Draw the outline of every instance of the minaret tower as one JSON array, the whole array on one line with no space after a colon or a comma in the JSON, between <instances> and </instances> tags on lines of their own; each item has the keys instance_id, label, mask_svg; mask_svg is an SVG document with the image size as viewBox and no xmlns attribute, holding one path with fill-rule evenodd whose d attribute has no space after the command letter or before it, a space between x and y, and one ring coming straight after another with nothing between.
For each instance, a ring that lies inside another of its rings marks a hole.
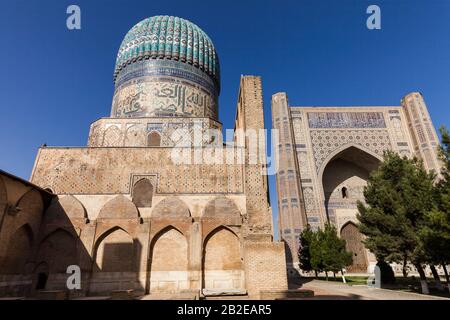
<instances>
[{"instance_id":1,"label":"minaret tower","mask_svg":"<svg viewBox=\"0 0 450 320\"><path fill-rule=\"evenodd\" d=\"M403 108L407 118L408 128L412 138L413 144L413 148L415 155L422 159L425 167L429 171L433 170L434 172L439 173L442 165L439 162L438 151L439 141L426 105L421 93L417 92L413 92L404 97L401 102Z\"/></svg>"}]
</instances>

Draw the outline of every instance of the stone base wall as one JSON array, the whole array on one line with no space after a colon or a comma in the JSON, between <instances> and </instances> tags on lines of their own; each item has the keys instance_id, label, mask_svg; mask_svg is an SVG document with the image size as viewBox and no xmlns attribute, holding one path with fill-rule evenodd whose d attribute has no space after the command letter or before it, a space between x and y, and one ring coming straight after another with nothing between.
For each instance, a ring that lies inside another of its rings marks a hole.
<instances>
[{"instance_id":1,"label":"stone base wall","mask_svg":"<svg viewBox=\"0 0 450 320\"><path fill-rule=\"evenodd\" d=\"M280 242L253 242L249 241L244 244L245 252L245 264L248 294L250 298L256 299L260 299L260 292L266 290L287 290L287 280L285 254L284 244Z\"/></svg>"}]
</instances>

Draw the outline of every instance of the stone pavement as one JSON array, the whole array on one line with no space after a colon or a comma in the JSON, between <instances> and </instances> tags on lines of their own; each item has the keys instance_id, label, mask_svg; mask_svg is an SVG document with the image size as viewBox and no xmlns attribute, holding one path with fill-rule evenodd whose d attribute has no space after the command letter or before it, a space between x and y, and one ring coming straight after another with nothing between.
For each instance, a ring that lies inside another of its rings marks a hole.
<instances>
[{"instance_id":1,"label":"stone pavement","mask_svg":"<svg viewBox=\"0 0 450 320\"><path fill-rule=\"evenodd\" d=\"M352 286L341 283L329 281L330 282L319 280L312 280L312 281L305 283L301 286L301 289L309 289L315 291L315 297L309 299L320 300L450 300L446 298L399 291L384 289L370 288L365 285L354 285Z\"/></svg>"}]
</instances>

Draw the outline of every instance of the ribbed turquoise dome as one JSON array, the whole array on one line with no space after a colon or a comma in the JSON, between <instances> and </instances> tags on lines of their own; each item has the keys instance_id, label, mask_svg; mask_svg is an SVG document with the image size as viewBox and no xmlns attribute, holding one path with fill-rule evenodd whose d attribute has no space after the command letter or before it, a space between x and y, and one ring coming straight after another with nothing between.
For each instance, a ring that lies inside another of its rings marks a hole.
<instances>
[{"instance_id":1,"label":"ribbed turquoise dome","mask_svg":"<svg viewBox=\"0 0 450 320\"><path fill-rule=\"evenodd\" d=\"M147 59L162 59L179 61L185 63L190 64L205 72L220 86L220 67L217 53L211 40L200 28L190 21L181 18L170 16L155 16L146 19L135 25L126 35L120 47L117 58L114 75L114 79L116 79L121 70L126 66L140 60Z\"/></svg>"}]
</instances>

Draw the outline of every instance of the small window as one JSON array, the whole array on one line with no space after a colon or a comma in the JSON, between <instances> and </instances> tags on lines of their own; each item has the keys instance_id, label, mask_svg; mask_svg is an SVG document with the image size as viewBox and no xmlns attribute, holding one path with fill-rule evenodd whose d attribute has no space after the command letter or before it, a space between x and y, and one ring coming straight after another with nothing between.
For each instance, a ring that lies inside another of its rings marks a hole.
<instances>
[{"instance_id":1,"label":"small window","mask_svg":"<svg viewBox=\"0 0 450 320\"><path fill-rule=\"evenodd\" d=\"M342 193L342 198L344 199L348 198L348 189L346 187L342 187L341 191Z\"/></svg>"},{"instance_id":2,"label":"small window","mask_svg":"<svg viewBox=\"0 0 450 320\"><path fill-rule=\"evenodd\" d=\"M159 147L161 143L161 137L159 133L155 131L152 131L148 136L147 146L150 147Z\"/></svg>"},{"instance_id":3,"label":"small window","mask_svg":"<svg viewBox=\"0 0 450 320\"><path fill-rule=\"evenodd\" d=\"M144 178L140 180L134 185L132 195L132 201L136 206L137 207L151 207L152 205L152 201L153 193L154 189L152 184L149 180Z\"/></svg>"}]
</instances>

